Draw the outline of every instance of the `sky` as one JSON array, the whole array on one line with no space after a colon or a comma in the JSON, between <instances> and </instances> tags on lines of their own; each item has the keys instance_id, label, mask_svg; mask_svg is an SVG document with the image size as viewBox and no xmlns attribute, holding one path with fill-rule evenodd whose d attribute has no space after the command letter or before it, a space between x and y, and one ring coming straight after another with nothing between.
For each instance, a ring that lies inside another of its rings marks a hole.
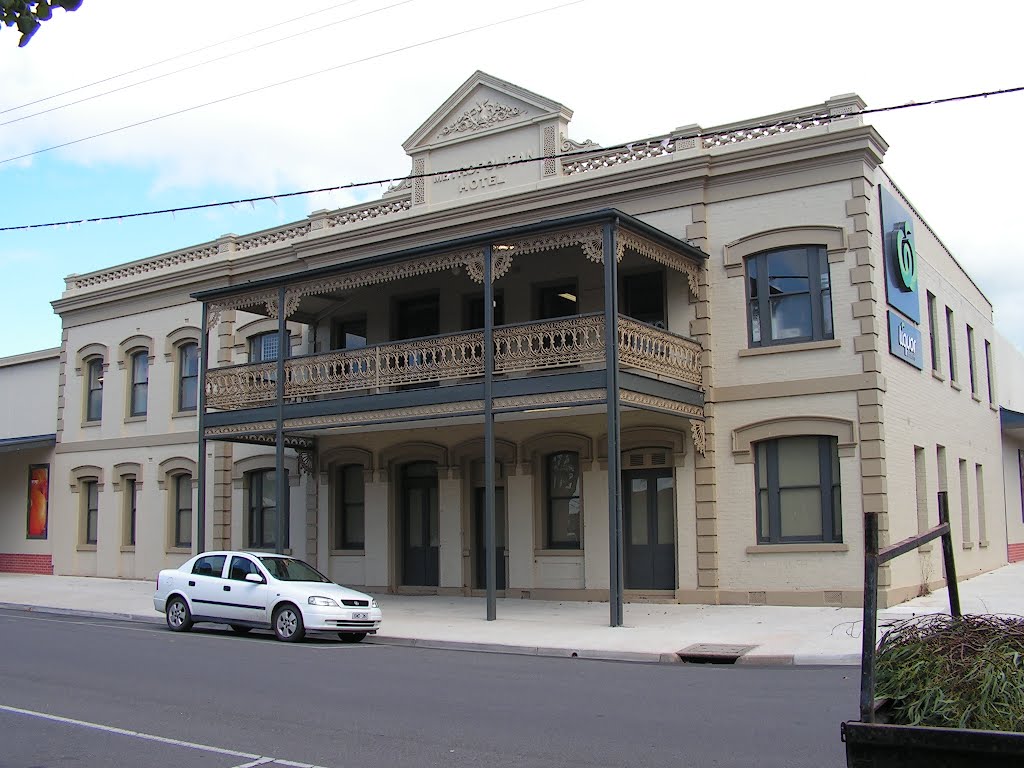
<instances>
[{"instance_id":1,"label":"sky","mask_svg":"<svg viewBox=\"0 0 1024 768\"><path fill-rule=\"evenodd\" d=\"M634 6L612 0L519 0L501 3L457 0L306 0L302 3L238 0L217 3L87 0L75 14L57 11L24 49L15 30L0 27L0 228L170 208L403 176L411 170L400 144L478 68L574 109L569 136L610 146L696 124L708 127L821 103L833 95L856 92L873 108L1023 86L1019 31L1024 25L1024 3L974 1L746 2L721 4L652 0ZM868 119L891 145L883 166L993 304L997 329L1024 350L1024 239L1009 225L1020 218L1024 92L874 115ZM192 212L0 233L0 358L60 345L60 321L50 305L64 290L65 277L303 218L312 210L341 207L381 196L383 187L373 187Z\"/></svg>"}]
</instances>

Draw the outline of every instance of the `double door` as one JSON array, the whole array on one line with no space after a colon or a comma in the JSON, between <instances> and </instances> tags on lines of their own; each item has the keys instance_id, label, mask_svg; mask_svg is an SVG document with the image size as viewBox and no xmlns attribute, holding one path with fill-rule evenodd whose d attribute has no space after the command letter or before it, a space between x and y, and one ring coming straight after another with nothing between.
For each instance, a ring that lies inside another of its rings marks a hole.
<instances>
[{"instance_id":1,"label":"double door","mask_svg":"<svg viewBox=\"0 0 1024 768\"><path fill-rule=\"evenodd\" d=\"M624 588L639 590L674 590L676 586L676 553L674 484L671 470L637 470L623 472L624 560Z\"/></svg>"}]
</instances>

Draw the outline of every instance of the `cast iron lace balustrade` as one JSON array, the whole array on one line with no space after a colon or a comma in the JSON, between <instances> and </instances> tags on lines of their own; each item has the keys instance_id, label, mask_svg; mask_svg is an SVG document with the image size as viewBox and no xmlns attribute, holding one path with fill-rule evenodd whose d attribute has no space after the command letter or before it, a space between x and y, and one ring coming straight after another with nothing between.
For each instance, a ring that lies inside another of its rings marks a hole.
<instances>
[{"instance_id":1,"label":"cast iron lace balustrade","mask_svg":"<svg viewBox=\"0 0 1024 768\"><path fill-rule=\"evenodd\" d=\"M450 382L484 375L483 331L469 331L286 359L284 388L286 401L308 400L319 396L361 391L378 392L383 389L410 384ZM518 373L604 363L604 314L598 313L496 327L494 332L496 374ZM621 366L669 377L697 387L701 386L700 345L694 341L621 316L618 324ZM230 366L209 370L206 381L207 403L213 409L236 409L273 403L276 393L276 362Z\"/></svg>"}]
</instances>

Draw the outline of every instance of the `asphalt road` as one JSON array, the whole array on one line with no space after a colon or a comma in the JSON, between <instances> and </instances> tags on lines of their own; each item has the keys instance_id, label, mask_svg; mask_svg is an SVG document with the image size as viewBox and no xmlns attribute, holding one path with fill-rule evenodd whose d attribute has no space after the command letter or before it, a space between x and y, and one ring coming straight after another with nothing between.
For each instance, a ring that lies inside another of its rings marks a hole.
<instances>
[{"instance_id":1,"label":"asphalt road","mask_svg":"<svg viewBox=\"0 0 1024 768\"><path fill-rule=\"evenodd\" d=\"M214 627L176 635L159 626L0 610L0 768L184 766L211 768L264 765L315 765L330 768L606 766L837 768L845 765L839 722L856 717L858 676L852 668L775 667L771 668L623 663L406 648L370 644L348 645L327 636L293 646L276 642L267 632L240 637Z\"/></svg>"}]
</instances>

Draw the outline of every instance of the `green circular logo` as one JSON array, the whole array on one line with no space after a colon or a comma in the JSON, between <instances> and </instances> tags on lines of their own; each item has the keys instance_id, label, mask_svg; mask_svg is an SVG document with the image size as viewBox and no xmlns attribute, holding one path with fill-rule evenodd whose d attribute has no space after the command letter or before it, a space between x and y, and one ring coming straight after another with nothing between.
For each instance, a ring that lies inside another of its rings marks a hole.
<instances>
[{"instance_id":1,"label":"green circular logo","mask_svg":"<svg viewBox=\"0 0 1024 768\"><path fill-rule=\"evenodd\" d=\"M895 260L899 271L900 281L904 290L910 292L916 291L918 283L917 255L914 247L912 231L908 231L905 224L899 224L895 230Z\"/></svg>"}]
</instances>

